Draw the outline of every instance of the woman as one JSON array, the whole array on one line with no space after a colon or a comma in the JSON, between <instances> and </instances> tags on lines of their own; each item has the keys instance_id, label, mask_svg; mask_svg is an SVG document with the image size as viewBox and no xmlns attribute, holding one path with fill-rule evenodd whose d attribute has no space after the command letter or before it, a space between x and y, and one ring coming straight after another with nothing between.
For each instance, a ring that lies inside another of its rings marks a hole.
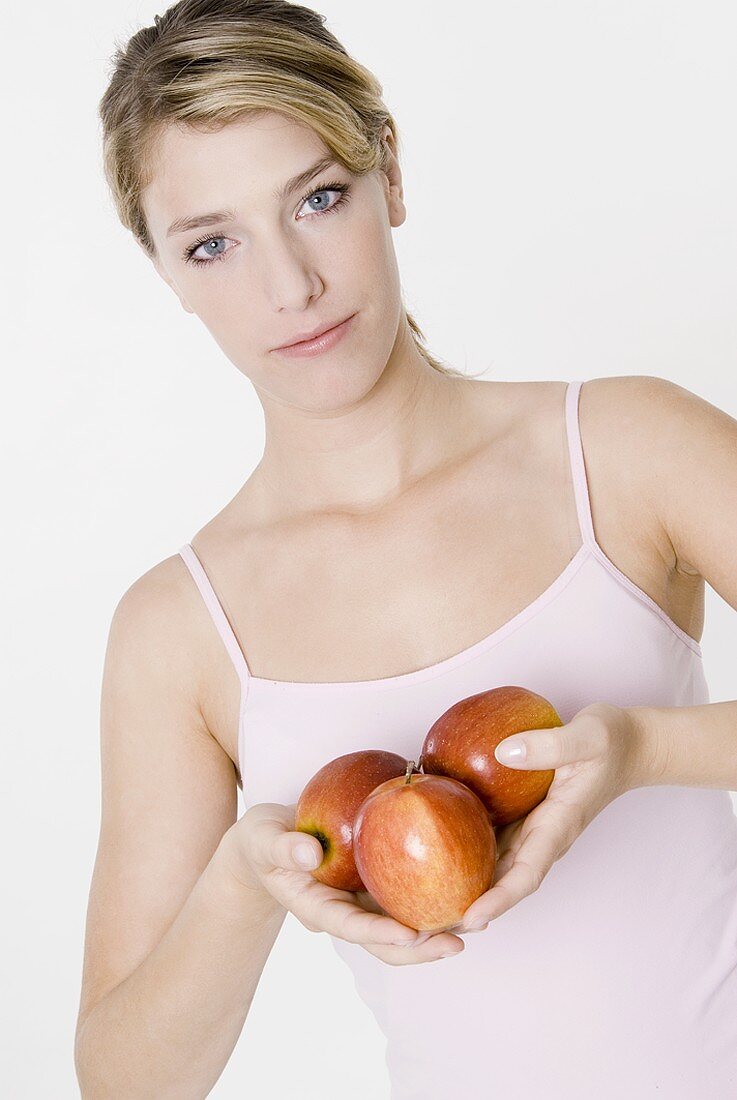
<instances>
[{"instance_id":1,"label":"woman","mask_svg":"<svg viewBox=\"0 0 737 1100\"><path fill-rule=\"evenodd\" d=\"M722 777L681 781L651 718L709 702L700 651L705 576L722 578L735 607L735 531L701 524L698 508L735 501L737 424L681 387L650 377L514 383L471 379L432 358L403 303L391 232L406 217L395 127L375 78L345 52L314 11L273 0L183 0L120 48L101 106L106 174L122 221L189 313L195 313L258 393L266 418L264 456L231 502L179 550L135 581L115 609L106 656L102 703L103 819L90 899L76 1056L80 1082L90 1095L207 1095L233 1051L266 960L288 909L312 931L327 931L387 1036L393 1100L459 1097L726 1096L737 1077L737 959L737 827ZM324 856L317 838L294 830L294 805L305 783L327 760L361 748L385 748L416 760L426 730L454 701L504 683L520 684L549 698L564 720L567 740L527 742L529 767L557 769L548 797L526 818L499 831L497 881L453 929L423 937L386 915L369 896L327 889L308 872ZM500 918L482 935L462 939L472 918ZM703 476L698 494L685 489L694 460ZM241 785L248 812L236 821L236 782Z\"/></svg>"}]
</instances>

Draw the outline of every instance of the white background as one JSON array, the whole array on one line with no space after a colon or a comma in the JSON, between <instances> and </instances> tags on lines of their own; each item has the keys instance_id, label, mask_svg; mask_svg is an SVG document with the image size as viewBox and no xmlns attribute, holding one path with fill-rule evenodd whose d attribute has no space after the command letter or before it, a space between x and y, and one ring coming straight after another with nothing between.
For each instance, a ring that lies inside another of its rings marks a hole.
<instances>
[{"instance_id":1,"label":"white background","mask_svg":"<svg viewBox=\"0 0 737 1100\"><path fill-rule=\"evenodd\" d=\"M74 5L15 6L6 13L3 64L3 299L5 310L3 391L3 667L8 676L4 714L3 822L2 1093L14 1099L79 1096L73 1065L73 1040L80 986L85 912L99 824L98 708L102 665L111 612L135 578L175 551L231 498L261 457L262 411L249 383L224 356L196 317L188 315L116 219L102 178L97 110L113 48L166 8L148 3L78 0ZM737 22L733 3L636 0L462 4L332 1L318 8L346 47L377 74L400 129L408 220L394 234L407 301L437 355L464 369L511 380L646 374L671 378L737 418L737 243L735 133ZM383 1037L326 936L311 934L289 915L264 972L241 1039L211 1096L309 1100L389 1097ZM708 587L703 651L712 702L737 698L737 615Z\"/></svg>"}]
</instances>

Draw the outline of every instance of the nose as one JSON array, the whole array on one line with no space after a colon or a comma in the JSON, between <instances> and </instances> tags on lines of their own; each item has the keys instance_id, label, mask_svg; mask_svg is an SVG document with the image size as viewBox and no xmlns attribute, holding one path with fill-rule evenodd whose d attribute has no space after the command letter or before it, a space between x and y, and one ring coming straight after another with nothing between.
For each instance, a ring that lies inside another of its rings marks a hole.
<instances>
[{"instance_id":1,"label":"nose","mask_svg":"<svg viewBox=\"0 0 737 1100\"><path fill-rule=\"evenodd\" d=\"M275 310L287 312L302 312L312 300L320 296L324 288L313 259L305 250L303 246L299 246L281 236L271 239L265 250L264 275L267 297L271 302Z\"/></svg>"}]
</instances>

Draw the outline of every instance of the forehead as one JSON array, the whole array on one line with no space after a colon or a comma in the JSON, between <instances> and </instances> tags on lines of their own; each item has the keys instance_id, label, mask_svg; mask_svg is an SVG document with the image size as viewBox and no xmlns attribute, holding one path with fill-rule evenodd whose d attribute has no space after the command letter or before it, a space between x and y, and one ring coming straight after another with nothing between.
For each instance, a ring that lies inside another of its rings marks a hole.
<instances>
[{"instance_id":1,"label":"forehead","mask_svg":"<svg viewBox=\"0 0 737 1100\"><path fill-rule=\"evenodd\" d=\"M246 117L209 133L183 124L171 124L162 129L152 145L150 156L150 181L142 192L141 198L147 218L154 232L163 235L170 221L198 210L237 205L239 195L249 194L249 202L261 195L265 202L279 184L328 151L320 137L307 125L270 111L254 117Z\"/></svg>"}]
</instances>

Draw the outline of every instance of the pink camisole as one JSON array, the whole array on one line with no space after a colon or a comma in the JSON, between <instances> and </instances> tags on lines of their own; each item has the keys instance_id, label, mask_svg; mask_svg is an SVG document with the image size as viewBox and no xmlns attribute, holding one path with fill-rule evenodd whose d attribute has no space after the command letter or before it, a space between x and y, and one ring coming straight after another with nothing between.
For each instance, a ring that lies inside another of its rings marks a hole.
<instances>
[{"instance_id":1,"label":"pink camisole","mask_svg":"<svg viewBox=\"0 0 737 1100\"><path fill-rule=\"evenodd\" d=\"M551 869L538 890L477 933L466 936L463 953L437 963L390 967L358 945L331 937L334 948L353 973L356 988L384 1032L392 1100L532 1100L726 1100L737 1097L737 823L728 791L657 785L629 791L604 809ZM567 439L582 545L561 573L534 601L487 637L435 665L392 677L356 682L283 682L252 676L237 638L190 543L180 549L238 673L241 686L237 763L246 809L258 801L294 804L308 779L331 758L363 748L384 748L416 760L425 734L439 715L461 698L502 684L522 685L550 699L565 723L586 705L599 700L621 706L690 706L710 702L700 646L606 557L594 534L578 418L581 379L568 384L565 405Z\"/></svg>"}]
</instances>

